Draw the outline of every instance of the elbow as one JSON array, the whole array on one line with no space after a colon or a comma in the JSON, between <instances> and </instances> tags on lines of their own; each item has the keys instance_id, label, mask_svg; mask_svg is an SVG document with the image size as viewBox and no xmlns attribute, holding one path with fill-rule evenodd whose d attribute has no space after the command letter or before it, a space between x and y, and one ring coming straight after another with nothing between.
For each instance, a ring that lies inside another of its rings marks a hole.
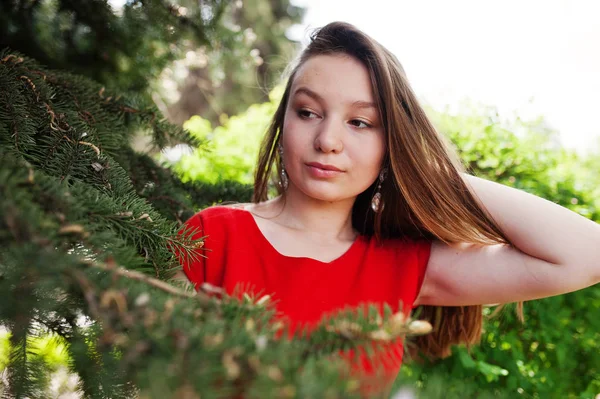
<instances>
[{"instance_id":1,"label":"elbow","mask_svg":"<svg viewBox=\"0 0 600 399\"><path fill-rule=\"evenodd\" d=\"M600 283L600 249L598 252L599 256L594 259L591 259L591 261L586 263L588 266L584 269L587 271L588 281L587 286L592 286Z\"/></svg>"},{"instance_id":2,"label":"elbow","mask_svg":"<svg viewBox=\"0 0 600 399\"><path fill-rule=\"evenodd\" d=\"M571 267L569 272L565 274L563 281L571 281L571 289L569 289L569 292L587 288L595 285L600 283L600 260L588 266L583 267Z\"/></svg>"}]
</instances>

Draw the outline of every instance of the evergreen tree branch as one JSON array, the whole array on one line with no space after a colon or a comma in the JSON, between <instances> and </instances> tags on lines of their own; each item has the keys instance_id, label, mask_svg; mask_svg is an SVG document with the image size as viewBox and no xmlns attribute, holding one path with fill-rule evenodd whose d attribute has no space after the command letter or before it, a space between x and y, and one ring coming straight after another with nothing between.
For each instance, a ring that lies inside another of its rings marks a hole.
<instances>
[{"instance_id":1,"label":"evergreen tree branch","mask_svg":"<svg viewBox=\"0 0 600 399\"><path fill-rule=\"evenodd\" d=\"M181 290L170 284L142 273L118 267L116 265L109 262L105 263L90 263L88 265L94 268L112 273L118 276L142 282L148 284L148 285L166 292L167 293L176 296L187 298L197 298L202 303L209 301L209 297L202 293L188 292Z\"/></svg>"}]
</instances>

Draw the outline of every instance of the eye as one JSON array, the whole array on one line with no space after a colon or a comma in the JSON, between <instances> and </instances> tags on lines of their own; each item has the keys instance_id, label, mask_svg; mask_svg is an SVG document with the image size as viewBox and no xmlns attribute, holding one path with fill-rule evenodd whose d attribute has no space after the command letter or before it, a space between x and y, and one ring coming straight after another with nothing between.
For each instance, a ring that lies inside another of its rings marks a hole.
<instances>
[{"instance_id":1,"label":"eye","mask_svg":"<svg viewBox=\"0 0 600 399\"><path fill-rule=\"evenodd\" d=\"M312 115L317 116L316 114L312 112L305 109L301 109L297 111L297 114L300 118L305 119L315 119L310 116Z\"/></svg>"},{"instance_id":2,"label":"eye","mask_svg":"<svg viewBox=\"0 0 600 399\"><path fill-rule=\"evenodd\" d=\"M357 127L362 128L360 129L370 128L373 126L361 120L355 119L350 122L350 123ZM359 125L354 124L354 123L363 124L364 126L362 127Z\"/></svg>"}]
</instances>

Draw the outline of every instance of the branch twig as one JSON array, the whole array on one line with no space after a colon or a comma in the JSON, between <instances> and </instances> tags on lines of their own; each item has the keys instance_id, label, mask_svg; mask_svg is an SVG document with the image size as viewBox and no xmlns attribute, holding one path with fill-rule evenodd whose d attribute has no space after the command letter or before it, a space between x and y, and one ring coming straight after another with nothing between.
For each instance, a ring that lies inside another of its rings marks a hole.
<instances>
[{"instance_id":1,"label":"branch twig","mask_svg":"<svg viewBox=\"0 0 600 399\"><path fill-rule=\"evenodd\" d=\"M203 293L199 292L187 292L177 288L170 284L142 273L113 265L102 263L83 261L86 265L105 271L110 272L119 276L142 282L164 291L170 294L186 298L197 298L204 303L208 302L211 299Z\"/></svg>"}]
</instances>

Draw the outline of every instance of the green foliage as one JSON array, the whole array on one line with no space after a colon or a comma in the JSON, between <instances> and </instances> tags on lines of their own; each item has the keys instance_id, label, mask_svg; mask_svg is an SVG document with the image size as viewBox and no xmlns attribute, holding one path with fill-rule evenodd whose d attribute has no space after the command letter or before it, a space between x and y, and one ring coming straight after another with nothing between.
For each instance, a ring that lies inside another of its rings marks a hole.
<instances>
[{"instance_id":1,"label":"green foliage","mask_svg":"<svg viewBox=\"0 0 600 399\"><path fill-rule=\"evenodd\" d=\"M481 343L469 353L463 346L455 348L451 357L435 363L404 365L397 383L413 383L426 386L437 376L443 376L449 394L470 385L488 392L502 393L510 397L545 398L594 398L600 391L600 320L600 287L596 286L573 293L525 303L525 325L519 322L511 308L505 309L497 316L489 318L492 309L485 309L487 320ZM553 201L595 221L600 221L600 197L597 189L600 185L600 173L594 173L591 165L599 165L600 154L584 160L575 154L555 145L556 134L545 127L543 121L525 122L521 120L501 121L493 110L485 109L459 115L430 112L431 117L440 131L448 136L473 174L530 192ZM471 397L458 392L455 397ZM460 381L455 387L448 381Z\"/></svg>"},{"instance_id":2,"label":"green foliage","mask_svg":"<svg viewBox=\"0 0 600 399\"><path fill-rule=\"evenodd\" d=\"M128 0L121 6L113 6L109 0L63 0L13 1L0 1L0 49L8 48L33 58L50 68L73 72L90 78L110 89L137 93L175 107L167 112L170 120L182 121L195 114L201 114L214 123L221 113L237 113L249 104L264 100L266 95L260 88L272 86L297 46L284 35L290 26L301 21L304 9L292 4L287 0L253 0L235 1L211 0L200 1L188 0ZM181 87L182 101L174 105L179 99L174 87ZM167 79L169 84L166 91L164 84Z\"/></svg>"},{"instance_id":3,"label":"green foliage","mask_svg":"<svg viewBox=\"0 0 600 399\"><path fill-rule=\"evenodd\" d=\"M558 144L558 133L547 128L542 120L526 122L518 118L512 121L502 121L493 109L481 109L472 114L467 113L457 116L440 113L430 112L431 117L440 130L449 137L458 150L462 159L471 172L481 177L524 190L562 205L592 220L600 221L600 197L594 194L600 182L600 174L595 174L582 158L573 152L561 148Z\"/></svg>"},{"instance_id":4,"label":"green foliage","mask_svg":"<svg viewBox=\"0 0 600 399\"><path fill-rule=\"evenodd\" d=\"M253 186L240 183L236 181L218 181L216 184L206 183L201 182L194 182L182 183L181 186L187 193L194 204L198 204L200 210L216 204L226 203L232 201L246 203L251 201L253 190Z\"/></svg>"},{"instance_id":5,"label":"green foliage","mask_svg":"<svg viewBox=\"0 0 600 399\"><path fill-rule=\"evenodd\" d=\"M51 67L84 74L99 82L129 90L147 87L148 75L157 76L167 63L181 54L179 46L169 46L173 42L193 41L199 45L229 46L237 41L240 34L225 27L221 20L228 7L228 2L216 1L207 1L200 7L196 1L180 1L177 5L162 1L127 1L121 10L114 10L107 1L87 1L43 0L21 5L17 2L4 2L0 4L1 37L0 48L9 47L33 57Z\"/></svg>"},{"instance_id":6,"label":"green foliage","mask_svg":"<svg viewBox=\"0 0 600 399\"><path fill-rule=\"evenodd\" d=\"M214 46L206 55L208 72L211 79L206 79L203 74L196 82L190 78L181 93L187 93L187 98L176 104L178 115L182 114L186 117L176 120L182 123L194 115L199 115L215 124L220 123L222 115L233 115L241 113L251 104L268 101L268 89L277 84L281 73L292 59L299 47L299 43L291 41L287 35L287 31L293 24L301 22L305 9L296 5L291 0L243 0L243 2L231 2L231 12L225 13L224 26L239 33L235 42ZM206 99L207 104L199 110L188 107L191 95ZM195 77L198 72L197 68L192 68L190 76ZM212 88L205 87L210 81ZM184 107L186 112L181 112Z\"/></svg>"},{"instance_id":7,"label":"green foliage","mask_svg":"<svg viewBox=\"0 0 600 399\"><path fill-rule=\"evenodd\" d=\"M175 6L163 1L128 1L117 13L106 0L92 1L44 0L25 3L8 1L0 3L0 48L9 47L14 51L19 51L53 68L67 70L83 74L110 86L129 90L145 88L148 82L148 75L156 76L168 62L179 55L177 46L170 46L170 42L194 40L199 45L214 43L229 43L237 34L222 26L221 19L228 2L216 1L204 2L204 13L200 17L200 7L192 1L184 1Z\"/></svg>"},{"instance_id":8,"label":"green foliage","mask_svg":"<svg viewBox=\"0 0 600 399\"><path fill-rule=\"evenodd\" d=\"M200 140L207 141L206 151L202 150L196 150L191 154L185 155L174 165L174 169L184 182L191 181L200 181L213 184L225 180L236 181L243 184L253 184L254 167L257 161L260 144L281 97L282 93L282 87L278 87L270 93L270 102L250 106L246 112L229 118L224 118L224 124L213 129L210 122L196 115L185 123L184 127ZM238 200L236 196L230 199Z\"/></svg>"},{"instance_id":9,"label":"green foliage","mask_svg":"<svg viewBox=\"0 0 600 399\"><path fill-rule=\"evenodd\" d=\"M44 334L40 336L29 336L27 345L34 361L45 364L49 371L54 371L60 367L68 367L69 361L67 344L64 339L57 335L52 335ZM0 332L0 374L6 369L11 351L11 335L8 331Z\"/></svg>"}]
</instances>

